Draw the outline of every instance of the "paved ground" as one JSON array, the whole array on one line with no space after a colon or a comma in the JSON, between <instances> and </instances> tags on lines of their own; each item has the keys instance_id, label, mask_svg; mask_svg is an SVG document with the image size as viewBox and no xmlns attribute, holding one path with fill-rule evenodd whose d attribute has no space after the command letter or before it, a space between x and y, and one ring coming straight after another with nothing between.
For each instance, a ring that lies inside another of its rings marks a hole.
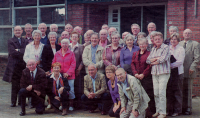
<instances>
[{"instance_id":1,"label":"paved ground","mask_svg":"<svg viewBox=\"0 0 200 118\"><path fill-rule=\"evenodd\" d=\"M0 118L65 118L61 116L61 112L59 113L54 112L54 110L53 109L47 110L44 111L46 112L42 115L36 115L34 109L29 109L27 106L26 111L27 115L20 117L19 114L21 110L22 109L18 106L13 108L11 107L10 106L10 102L11 84L10 84L1 80L3 79L0 77L0 113ZM105 116L100 115L100 111L97 110L96 113L91 114L86 111L81 110L77 110L77 111L70 112L64 117L77 117L75 118L82 117L99 118L109 118L109 116L107 115L103 115ZM200 118L200 97L195 97L197 98L194 98L192 102L193 102L193 114L189 116L182 115L175 118ZM170 118L169 116L168 118Z\"/></svg>"}]
</instances>

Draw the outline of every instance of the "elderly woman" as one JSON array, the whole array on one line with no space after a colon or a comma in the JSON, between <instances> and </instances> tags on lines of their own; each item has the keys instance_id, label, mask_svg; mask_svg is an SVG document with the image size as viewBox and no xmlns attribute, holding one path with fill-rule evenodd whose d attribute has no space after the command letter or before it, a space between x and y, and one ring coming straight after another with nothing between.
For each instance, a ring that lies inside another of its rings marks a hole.
<instances>
[{"instance_id":1,"label":"elderly woman","mask_svg":"<svg viewBox=\"0 0 200 118\"><path fill-rule=\"evenodd\" d=\"M156 107L156 113L152 116L155 117L162 118L166 117L166 91L167 83L169 79L170 75L170 57L169 46L165 45L163 42L163 37L162 33L158 32L156 32L153 38L154 39L155 47L153 47L151 52L146 61L147 64L151 64L152 68L151 73L153 78L154 96Z\"/></svg>"},{"instance_id":2,"label":"elderly woman","mask_svg":"<svg viewBox=\"0 0 200 118\"><path fill-rule=\"evenodd\" d=\"M106 76L109 80L108 83L108 87L110 91L110 92L113 102L114 103L109 111L109 116L112 117L119 117L119 115L121 108L121 102L118 91L117 81L117 77L115 77L115 69L112 65L108 65L110 66L107 66L105 70L106 74Z\"/></svg>"},{"instance_id":3,"label":"elderly woman","mask_svg":"<svg viewBox=\"0 0 200 118\"><path fill-rule=\"evenodd\" d=\"M118 32L113 32L111 36L112 43L111 44L106 46L103 53L103 61L105 66L107 67L109 65L113 65L116 70L119 66L120 68L120 54L122 47L119 45L120 35Z\"/></svg>"},{"instance_id":4,"label":"elderly woman","mask_svg":"<svg viewBox=\"0 0 200 118\"><path fill-rule=\"evenodd\" d=\"M62 107L62 115L67 115L67 106L69 95L70 87L68 83L68 80L65 78L63 78L60 72L61 70L61 64L59 62L55 62L57 63L52 64L52 75L48 77L48 78L47 95L49 96L51 103L54 107L54 108L58 109L61 105Z\"/></svg>"},{"instance_id":5,"label":"elderly woman","mask_svg":"<svg viewBox=\"0 0 200 118\"><path fill-rule=\"evenodd\" d=\"M146 38L146 33L142 32L139 32L137 35L137 39L134 44L134 45L138 46L139 44L138 45L138 40L142 38Z\"/></svg>"},{"instance_id":6,"label":"elderly woman","mask_svg":"<svg viewBox=\"0 0 200 118\"><path fill-rule=\"evenodd\" d=\"M139 51L135 51L133 54L132 58L131 67L133 74L141 83L143 87L147 93L150 98L149 107L147 110L146 115L151 117L152 115L152 111L154 114L155 110L155 106L153 90L153 85L151 71L151 66L145 62L150 53L151 52L147 50L148 42L149 41L145 38L140 38L138 41L138 42L140 49Z\"/></svg>"},{"instance_id":7,"label":"elderly woman","mask_svg":"<svg viewBox=\"0 0 200 118\"><path fill-rule=\"evenodd\" d=\"M27 63L29 59L35 59L37 61L37 65L41 67L42 67L41 62L40 64L41 60L41 57L44 45L44 44L40 42L40 40L42 36L42 32L39 30L34 30L32 34L32 36L34 40L35 41L33 41L26 46L25 51L23 58L23 60Z\"/></svg>"},{"instance_id":8,"label":"elderly woman","mask_svg":"<svg viewBox=\"0 0 200 118\"><path fill-rule=\"evenodd\" d=\"M179 44L180 40L179 35L178 33L173 33L170 38L170 44L172 44L168 47L170 47L171 61L171 73L170 78L168 82L167 89L167 110L169 114L170 115L175 116L173 117L180 115L178 114L182 113L182 98L183 78L183 72L184 74L183 66L185 55L185 49L181 46Z\"/></svg>"},{"instance_id":9,"label":"elderly woman","mask_svg":"<svg viewBox=\"0 0 200 118\"><path fill-rule=\"evenodd\" d=\"M155 47L156 46L154 42L154 39L153 38L157 31L152 31L149 36L150 36L151 43L150 45L149 40L148 43L149 43L147 49L149 51L151 51L153 47ZM147 39L148 40L148 37Z\"/></svg>"},{"instance_id":10,"label":"elderly woman","mask_svg":"<svg viewBox=\"0 0 200 118\"><path fill-rule=\"evenodd\" d=\"M126 46L127 47L125 47L121 50L120 57L120 64L122 68L124 68L125 71L129 74L133 75L131 69L131 64L133 53L139 50L139 47L138 46L134 46L134 42L135 38L133 35L129 34L124 38L124 39Z\"/></svg>"},{"instance_id":11,"label":"elderly woman","mask_svg":"<svg viewBox=\"0 0 200 118\"><path fill-rule=\"evenodd\" d=\"M169 28L169 32L170 36L174 33L178 33L179 31L178 27L176 26L170 26ZM167 39L164 41L164 44L169 45L170 43L170 39L171 37Z\"/></svg>"},{"instance_id":12,"label":"elderly woman","mask_svg":"<svg viewBox=\"0 0 200 118\"><path fill-rule=\"evenodd\" d=\"M68 39L63 39L61 42L61 46L62 48L57 52L56 53L52 62L52 64L56 62L60 62L61 64L61 71L60 71L64 78L67 78L70 88L69 97L70 101L70 105L69 110L73 111L73 99L75 98L74 89L75 72L76 65L76 61L74 53L69 49L68 50L69 44L70 43Z\"/></svg>"},{"instance_id":13,"label":"elderly woman","mask_svg":"<svg viewBox=\"0 0 200 118\"><path fill-rule=\"evenodd\" d=\"M84 84L83 77L84 76L83 73L84 75L83 71L81 71L83 67L82 57L83 49L84 49L83 45L82 45L78 43L79 39L78 36L79 38L79 33L75 32L73 32L72 31L71 36L72 43L68 44L70 45L70 49L73 53L74 52L76 60L76 64L75 75L76 76L75 79L76 77L74 84L75 82L74 86L76 99L77 101L77 105L76 105L77 107L80 106L81 102L81 96L83 93Z\"/></svg>"},{"instance_id":14,"label":"elderly woman","mask_svg":"<svg viewBox=\"0 0 200 118\"><path fill-rule=\"evenodd\" d=\"M91 34L95 32L92 30L88 30L84 35L84 39L85 43L83 44L85 47L91 44Z\"/></svg>"},{"instance_id":15,"label":"elderly woman","mask_svg":"<svg viewBox=\"0 0 200 118\"><path fill-rule=\"evenodd\" d=\"M100 29L99 36L100 38L99 45L105 48L106 46L110 44L110 43L107 38L108 34L107 30L103 29L101 31Z\"/></svg>"}]
</instances>

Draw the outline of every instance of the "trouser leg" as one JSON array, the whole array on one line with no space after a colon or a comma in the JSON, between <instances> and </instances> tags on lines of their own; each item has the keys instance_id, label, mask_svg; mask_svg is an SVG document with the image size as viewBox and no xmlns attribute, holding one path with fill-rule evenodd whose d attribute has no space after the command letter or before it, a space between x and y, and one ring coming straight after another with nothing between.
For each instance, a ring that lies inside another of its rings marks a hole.
<instances>
[{"instance_id":1,"label":"trouser leg","mask_svg":"<svg viewBox=\"0 0 200 118\"><path fill-rule=\"evenodd\" d=\"M12 80L12 84L11 95L11 102L12 104L16 104L17 98L18 93L20 89L20 81L18 80ZM20 103L19 100L21 99L18 99L19 104Z\"/></svg>"},{"instance_id":2,"label":"trouser leg","mask_svg":"<svg viewBox=\"0 0 200 118\"><path fill-rule=\"evenodd\" d=\"M159 113L159 109L160 111L159 106L159 80L157 79L159 79L157 75L152 75L153 79L153 83L154 93L154 97L156 109L156 113Z\"/></svg>"},{"instance_id":3,"label":"trouser leg","mask_svg":"<svg viewBox=\"0 0 200 118\"><path fill-rule=\"evenodd\" d=\"M187 109L188 107L187 111L192 111L192 92L193 82L193 78L189 78L188 81L188 100Z\"/></svg>"},{"instance_id":4,"label":"trouser leg","mask_svg":"<svg viewBox=\"0 0 200 118\"><path fill-rule=\"evenodd\" d=\"M61 97L62 108L65 109L67 108L69 101L69 93L68 95L67 91L63 90L63 94L62 92Z\"/></svg>"},{"instance_id":5,"label":"trouser leg","mask_svg":"<svg viewBox=\"0 0 200 118\"><path fill-rule=\"evenodd\" d=\"M28 92L25 88L21 88L19 92L19 94L21 98L21 108L22 112L26 112L25 111L26 97L27 97L29 93L29 90Z\"/></svg>"},{"instance_id":6,"label":"trouser leg","mask_svg":"<svg viewBox=\"0 0 200 118\"><path fill-rule=\"evenodd\" d=\"M124 111L121 113L120 118L129 118L131 115L132 110L132 106L128 104L126 106L126 112Z\"/></svg>"},{"instance_id":7,"label":"trouser leg","mask_svg":"<svg viewBox=\"0 0 200 118\"><path fill-rule=\"evenodd\" d=\"M111 101L111 98L108 93L104 93L102 94L100 100L101 98L102 107L102 111L106 112L110 109L110 105L112 104L108 103Z\"/></svg>"},{"instance_id":8,"label":"trouser leg","mask_svg":"<svg viewBox=\"0 0 200 118\"><path fill-rule=\"evenodd\" d=\"M44 104L45 100L45 96L40 95L39 97L35 92L31 91L32 104L34 105L36 109L35 110L36 113L39 114L43 114L43 113L45 110L45 105Z\"/></svg>"}]
</instances>

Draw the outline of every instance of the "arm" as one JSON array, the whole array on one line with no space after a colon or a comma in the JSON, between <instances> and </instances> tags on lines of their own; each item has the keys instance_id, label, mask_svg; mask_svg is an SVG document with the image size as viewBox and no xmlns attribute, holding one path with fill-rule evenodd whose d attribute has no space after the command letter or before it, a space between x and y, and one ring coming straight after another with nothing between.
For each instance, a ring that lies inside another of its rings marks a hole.
<instances>
[{"instance_id":1,"label":"arm","mask_svg":"<svg viewBox=\"0 0 200 118\"><path fill-rule=\"evenodd\" d=\"M121 86L118 84L116 85L118 85L119 93L121 101L121 108L126 106L126 99L124 95L124 93Z\"/></svg>"},{"instance_id":2,"label":"arm","mask_svg":"<svg viewBox=\"0 0 200 118\"><path fill-rule=\"evenodd\" d=\"M23 88L27 88L28 86L26 83L26 75L24 71L22 71L22 75L20 81L20 87Z\"/></svg>"},{"instance_id":3,"label":"arm","mask_svg":"<svg viewBox=\"0 0 200 118\"><path fill-rule=\"evenodd\" d=\"M33 89L41 92L42 91L44 91L47 86L47 81L46 76L44 71L40 73L37 78L34 79L36 79L35 82L36 80L35 84L32 85L32 87ZM39 70L40 69L36 70L39 71Z\"/></svg>"},{"instance_id":4,"label":"arm","mask_svg":"<svg viewBox=\"0 0 200 118\"><path fill-rule=\"evenodd\" d=\"M84 93L88 98L89 93L90 93L87 87L88 87L87 82L88 84L87 80L87 76L89 75L85 75L84 78Z\"/></svg>"},{"instance_id":5,"label":"arm","mask_svg":"<svg viewBox=\"0 0 200 118\"><path fill-rule=\"evenodd\" d=\"M185 52L184 48L181 48L179 52L177 57L179 58L176 58L176 62L172 63L170 64L172 65L170 65L172 69L180 66L183 65L185 57Z\"/></svg>"},{"instance_id":6,"label":"arm","mask_svg":"<svg viewBox=\"0 0 200 118\"><path fill-rule=\"evenodd\" d=\"M23 60L27 63L29 59L29 55L30 51L29 49L29 45L27 45L25 49L25 54L24 52Z\"/></svg>"},{"instance_id":7,"label":"arm","mask_svg":"<svg viewBox=\"0 0 200 118\"><path fill-rule=\"evenodd\" d=\"M199 64L200 58L200 45L199 42L197 46L195 46L194 51L194 58L193 56L194 61L192 63L190 67L190 71L191 70L195 71L198 64Z\"/></svg>"},{"instance_id":8,"label":"arm","mask_svg":"<svg viewBox=\"0 0 200 118\"><path fill-rule=\"evenodd\" d=\"M96 96L97 96L103 93L107 90L107 84L106 86L105 76L103 76L105 75L101 76L100 80L101 84L100 82L101 86L101 89L95 92Z\"/></svg>"},{"instance_id":9,"label":"arm","mask_svg":"<svg viewBox=\"0 0 200 118\"><path fill-rule=\"evenodd\" d=\"M95 64L97 67L98 68L102 68L103 64L104 64L103 61L102 57L103 55L103 48L100 52L100 59L98 59L102 61L100 61Z\"/></svg>"},{"instance_id":10,"label":"arm","mask_svg":"<svg viewBox=\"0 0 200 118\"><path fill-rule=\"evenodd\" d=\"M70 91L70 87L67 79L65 78L61 78L63 79L64 87L65 92L66 91Z\"/></svg>"},{"instance_id":11,"label":"arm","mask_svg":"<svg viewBox=\"0 0 200 118\"><path fill-rule=\"evenodd\" d=\"M151 71L151 66L148 64L146 68L143 72L142 74L143 74L146 78L147 74L148 76Z\"/></svg>"},{"instance_id":12,"label":"arm","mask_svg":"<svg viewBox=\"0 0 200 118\"><path fill-rule=\"evenodd\" d=\"M18 51L14 50L18 48L15 48L14 43L11 38L10 40L9 38L8 43L8 51L9 55L10 55L15 58L19 58L19 57L24 55L21 53L19 52L21 51Z\"/></svg>"},{"instance_id":13,"label":"arm","mask_svg":"<svg viewBox=\"0 0 200 118\"><path fill-rule=\"evenodd\" d=\"M166 62L170 57L171 56L169 51L169 47L167 45L167 48L166 46L162 52L161 56L158 58L157 62L160 64Z\"/></svg>"},{"instance_id":14,"label":"arm","mask_svg":"<svg viewBox=\"0 0 200 118\"><path fill-rule=\"evenodd\" d=\"M153 56L153 50L152 50L147 58L146 62L147 64L151 64L152 54Z\"/></svg>"},{"instance_id":15,"label":"arm","mask_svg":"<svg viewBox=\"0 0 200 118\"><path fill-rule=\"evenodd\" d=\"M124 66L124 50L122 48L120 55L120 64L123 69Z\"/></svg>"},{"instance_id":16,"label":"arm","mask_svg":"<svg viewBox=\"0 0 200 118\"><path fill-rule=\"evenodd\" d=\"M70 62L71 60L71 64L67 72L66 72L69 76L73 76L71 75L75 73L76 63L76 61L74 53L72 53L71 58Z\"/></svg>"},{"instance_id":17,"label":"arm","mask_svg":"<svg viewBox=\"0 0 200 118\"><path fill-rule=\"evenodd\" d=\"M88 47L86 47L83 52L82 56L82 60L84 65L87 66L90 64L92 64L92 62L93 61L89 60L88 54L89 56L88 52L89 53L88 49L86 48Z\"/></svg>"},{"instance_id":18,"label":"arm","mask_svg":"<svg viewBox=\"0 0 200 118\"><path fill-rule=\"evenodd\" d=\"M112 63L107 60L106 55L107 55L106 50L108 48L105 48L103 52L103 64L104 62L105 66L112 65Z\"/></svg>"}]
</instances>

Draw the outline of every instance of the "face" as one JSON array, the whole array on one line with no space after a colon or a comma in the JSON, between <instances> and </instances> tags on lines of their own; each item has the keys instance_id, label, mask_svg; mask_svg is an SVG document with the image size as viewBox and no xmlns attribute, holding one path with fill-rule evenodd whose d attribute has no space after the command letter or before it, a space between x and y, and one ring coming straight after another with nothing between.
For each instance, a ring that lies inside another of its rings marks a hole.
<instances>
[{"instance_id":1,"label":"face","mask_svg":"<svg viewBox=\"0 0 200 118\"><path fill-rule=\"evenodd\" d=\"M114 73L110 70L106 70L106 77L109 79L115 77L115 73Z\"/></svg>"},{"instance_id":2,"label":"face","mask_svg":"<svg viewBox=\"0 0 200 118\"><path fill-rule=\"evenodd\" d=\"M155 36L154 38L154 42L157 47L158 45L158 47L162 45L163 41L164 40L160 37L162 36Z\"/></svg>"},{"instance_id":3,"label":"face","mask_svg":"<svg viewBox=\"0 0 200 118\"><path fill-rule=\"evenodd\" d=\"M51 69L53 69L53 73L55 74L59 74L61 69L60 66L55 66Z\"/></svg>"},{"instance_id":4,"label":"face","mask_svg":"<svg viewBox=\"0 0 200 118\"><path fill-rule=\"evenodd\" d=\"M175 47L175 46L179 44L179 43L177 39L178 38L174 36L170 41L170 44Z\"/></svg>"},{"instance_id":5,"label":"face","mask_svg":"<svg viewBox=\"0 0 200 118\"><path fill-rule=\"evenodd\" d=\"M77 43L79 38L78 39L78 34L72 34L71 39L73 43Z\"/></svg>"},{"instance_id":6,"label":"face","mask_svg":"<svg viewBox=\"0 0 200 118\"><path fill-rule=\"evenodd\" d=\"M142 35L138 35L138 40L141 40L139 39L144 38L144 36Z\"/></svg>"},{"instance_id":7,"label":"face","mask_svg":"<svg viewBox=\"0 0 200 118\"><path fill-rule=\"evenodd\" d=\"M150 37L152 43L154 44L154 40L152 34Z\"/></svg>"},{"instance_id":8,"label":"face","mask_svg":"<svg viewBox=\"0 0 200 118\"><path fill-rule=\"evenodd\" d=\"M171 37L172 34L178 32L174 29L171 29L169 32Z\"/></svg>"},{"instance_id":9,"label":"face","mask_svg":"<svg viewBox=\"0 0 200 118\"><path fill-rule=\"evenodd\" d=\"M120 71L122 70L118 70L117 69L116 74L118 81L123 82L125 81L126 77L126 72Z\"/></svg>"},{"instance_id":10,"label":"face","mask_svg":"<svg viewBox=\"0 0 200 118\"><path fill-rule=\"evenodd\" d=\"M110 28L108 31L109 33L110 38L112 33L113 32L117 30L115 28Z\"/></svg>"},{"instance_id":11,"label":"face","mask_svg":"<svg viewBox=\"0 0 200 118\"><path fill-rule=\"evenodd\" d=\"M135 36L140 32L140 28L137 26L133 25L131 29L134 36L135 34Z\"/></svg>"},{"instance_id":12,"label":"face","mask_svg":"<svg viewBox=\"0 0 200 118\"><path fill-rule=\"evenodd\" d=\"M85 43L89 43L90 42L90 38L86 37L84 37L84 39Z\"/></svg>"},{"instance_id":13,"label":"face","mask_svg":"<svg viewBox=\"0 0 200 118\"><path fill-rule=\"evenodd\" d=\"M63 49L68 49L69 45L67 42L63 42L62 41L61 46Z\"/></svg>"},{"instance_id":14,"label":"face","mask_svg":"<svg viewBox=\"0 0 200 118\"><path fill-rule=\"evenodd\" d=\"M122 34L122 38L124 41L124 39L128 33L129 32L125 32Z\"/></svg>"},{"instance_id":15,"label":"face","mask_svg":"<svg viewBox=\"0 0 200 118\"><path fill-rule=\"evenodd\" d=\"M104 29L108 31L109 27L106 25L105 25L101 27L103 28L101 29Z\"/></svg>"},{"instance_id":16,"label":"face","mask_svg":"<svg viewBox=\"0 0 200 118\"><path fill-rule=\"evenodd\" d=\"M27 67L30 71L34 71L35 70L37 65L35 61L33 60L29 60L27 63Z\"/></svg>"},{"instance_id":17,"label":"face","mask_svg":"<svg viewBox=\"0 0 200 118\"><path fill-rule=\"evenodd\" d=\"M38 28L42 33L43 37L45 34L47 29L46 25L42 24L40 24Z\"/></svg>"},{"instance_id":18,"label":"face","mask_svg":"<svg viewBox=\"0 0 200 118\"><path fill-rule=\"evenodd\" d=\"M91 38L91 42L92 46L96 46L98 44L99 40L97 35L92 35Z\"/></svg>"},{"instance_id":19,"label":"face","mask_svg":"<svg viewBox=\"0 0 200 118\"><path fill-rule=\"evenodd\" d=\"M142 51L145 51L146 50L148 45L147 44L145 41L139 41L139 46Z\"/></svg>"},{"instance_id":20,"label":"face","mask_svg":"<svg viewBox=\"0 0 200 118\"><path fill-rule=\"evenodd\" d=\"M191 39L192 37L192 32L191 34L190 30L185 30L183 34L184 39L187 40Z\"/></svg>"},{"instance_id":21,"label":"face","mask_svg":"<svg viewBox=\"0 0 200 118\"><path fill-rule=\"evenodd\" d=\"M73 30L73 29L71 25L66 25L65 27L65 31L69 32L70 34Z\"/></svg>"},{"instance_id":22,"label":"face","mask_svg":"<svg viewBox=\"0 0 200 118\"><path fill-rule=\"evenodd\" d=\"M61 38L64 39L64 38L69 39L69 37L70 37L68 32L64 31L61 35Z\"/></svg>"},{"instance_id":23,"label":"face","mask_svg":"<svg viewBox=\"0 0 200 118\"><path fill-rule=\"evenodd\" d=\"M101 31L100 34L100 40L104 40L103 41L107 39L107 32L105 31Z\"/></svg>"},{"instance_id":24,"label":"face","mask_svg":"<svg viewBox=\"0 0 200 118\"><path fill-rule=\"evenodd\" d=\"M79 28L75 28L74 30L79 33L80 36L82 34L82 30Z\"/></svg>"},{"instance_id":25,"label":"face","mask_svg":"<svg viewBox=\"0 0 200 118\"><path fill-rule=\"evenodd\" d=\"M51 44L55 44L56 39L55 35L50 35L49 38L49 40Z\"/></svg>"},{"instance_id":26,"label":"face","mask_svg":"<svg viewBox=\"0 0 200 118\"><path fill-rule=\"evenodd\" d=\"M33 30L31 26L32 25L26 25L24 30L26 33L26 35L30 35L31 34Z\"/></svg>"},{"instance_id":27,"label":"face","mask_svg":"<svg viewBox=\"0 0 200 118\"><path fill-rule=\"evenodd\" d=\"M20 26L16 26L14 29L14 35L18 38L20 38L22 33L23 33L23 31L21 27Z\"/></svg>"},{"instance_id":28,"label":"face","mask_svg":"<svg viewBox=\"0 0 200 118\"><path fill-rule=\"evenodd\" d=\"M33 41L39 42L41 38L41 35L39 33L35 33L33 39L35 40Z\"/></svg>"},{"instance_id":29,"label":"face","mask_svg":"<svg viewBox=\"0 0 200 118\"><path fill-rule=\"evenodd\" d=\"M114 44L119 44L119 42L120 38L116 35L115 35L111 37L113 45Z\"/></svg>"},{"instance_id":30,"label":"face","mask_svg":"<svg viewBox=\"0 0 200 118\"><path fill-rule=\"evenodd\" d=\"M88 66L88 71L90 76L94 78L97 72L97 68L96 70L94 66Z\"/></svg>"},{"instance_id":31,"label":"face","mask_svg":"<svg viewBox=\"0 0 200 118\"><path fill-rule=\"evenodd\" d=\"M58 30L58 29L56 25L52 25L50 31L53 32L57 32Z\"/></svg>"},{"instance_id":32,"label":"face","mask_svg":"<svg viewBox=\"0 0 200 118\"><path fill-rule=\"evenodd\" d=\"M133 40L131 37L129 37L125 40L127 41L125 42L127 46L133 46L134 41Z\"/></svg>"},{"instance_id":33,"label":"face","mask_svg":"<svg viewBox=\"0 0 200 118\"><path fill-rule=\"evenodd\" d=\"M155 25L152 23L151 22L148 26L148 30L149 34L153 31L157 30L156 29Z\"/></svg>"}]
</instances>

